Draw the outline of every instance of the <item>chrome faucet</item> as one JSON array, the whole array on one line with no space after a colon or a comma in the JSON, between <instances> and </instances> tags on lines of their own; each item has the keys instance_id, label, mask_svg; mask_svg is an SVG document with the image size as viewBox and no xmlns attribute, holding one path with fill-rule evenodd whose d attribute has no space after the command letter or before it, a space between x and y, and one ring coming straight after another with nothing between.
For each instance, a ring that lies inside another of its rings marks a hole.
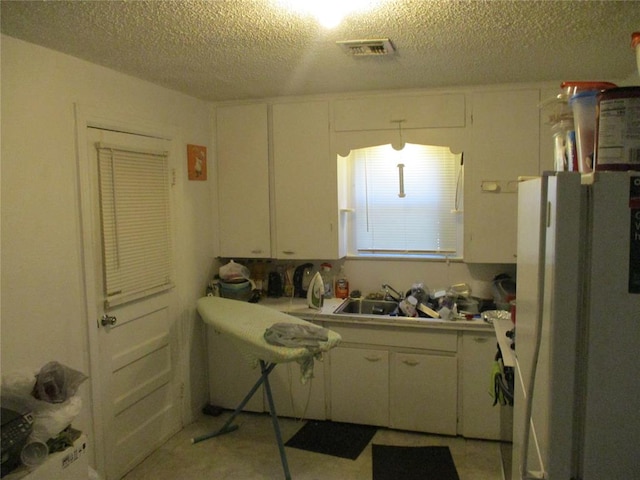
<instances>
[{"instance_id":1,"label":"chrome faucet","mask_svg":"<svg viewBox=\"0 0 640 480\"><path fill-rule=\"evenodd\" d=\"M404 295L396 290L388 284L383 284L382 287L385 291L385 300L389 298L397 302L401 302L404 297ZM396 294L395 298L390 292L390 290Z\"/></svg>"}]
</instances>

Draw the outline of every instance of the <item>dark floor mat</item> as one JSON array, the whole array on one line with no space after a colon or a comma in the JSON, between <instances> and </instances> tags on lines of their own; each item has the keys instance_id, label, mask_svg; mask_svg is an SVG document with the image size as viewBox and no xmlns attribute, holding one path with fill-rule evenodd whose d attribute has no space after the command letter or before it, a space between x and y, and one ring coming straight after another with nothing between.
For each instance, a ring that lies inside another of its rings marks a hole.
<instances>
[{"instance_id":1,"label":"dark floor mat","mask_svg":"<svg viewBox=\"0 0 640 480\"><path fill-rule=\"evenodd\" d=\"M450 452L449 447L443 446L413 447L389 446L373 444L372 449L373 480L460 480Z\"/></svg>"},{"instance_id":2,"label":"dark floor mat","mask_svg":"<svg viewBox=\"0 0 640 480\"><path fill-rule=\"evenodd\" d=\"M285 445L289 447L355 460L369 443L376 432L378 427L326 421L308 421Z\"/></svg>"}]
</instances>

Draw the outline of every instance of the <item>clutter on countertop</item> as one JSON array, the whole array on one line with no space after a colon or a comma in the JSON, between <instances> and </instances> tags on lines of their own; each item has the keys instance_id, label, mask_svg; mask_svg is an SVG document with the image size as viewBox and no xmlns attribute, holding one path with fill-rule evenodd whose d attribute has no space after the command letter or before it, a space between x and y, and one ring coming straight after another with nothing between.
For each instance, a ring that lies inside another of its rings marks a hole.
<instances>
[{"instance_id":1,"label":"clutter on countertop","mask_svg":"<svg viewBox=\"0 0 640 480\"><path fill-rule=\"evenodd\" d=\"M275 298L306 298L308 307L319 311L327 299L358 299L365 298L360 290L351 286L343 264L334 265L326 261L319 261L315 265L309 261L292 262L267 259L244 259L244 264L228 258L228 262L219 268L219 274L208 284L207 295L217 296L256 303L264 297ZM500 274L493 278L490 288L493 298L481 298L472 295L472 290L469 284L462 282L431 289L421 281L416 281L407 289L395 289L385 282L380 291L368 293L366 299L397 303L395 311L387 305L384 309L386 316L418 317L439 319L451 321L480 319L483 311L499 309L507 310L515 309L515 283L509 274ZM321 282L323 287L323 293L318 290Z\"/></svg>"},{"instance_id":2,"label":"clutter on countertop","mask_svg":"<svg viewBox=\"0 0 640 480\"><path fill-rule=\"evenodd\" d=\"M492 290L494 297L494 301L497 309L511 311L511 302L516 299L516 282L507 274L500 274L495 276L492 282Z\"/></svg>"},{"instance_id":3,"label":"clutter on countertop","mask_svg":"<svg viewBox=\"0 0 640 480\"><path fill-rule=\"evenodd\" d=\"M209 284L207 288L207 296L216 296L243 301L256 302L260 299L261 290L257 289L255 283L251 278L251 272L247 267L232 260L219 268L219 273Z\"/></svg>"},{"instance_id":4,"label":"clutter on countertop","mask_svg":"<svg viewBox=\"0 0 640 480\"><path fill-rule=\"evenodd\" d=\"M382 284L382 291L369 293L366 298L370 300L376 300L393 301L398 303L398 308L391 316L439 318L445 320L463 320L479 319L482 311L495 308L495 304L488 299L476 298L471 295L471 287L465 283L458 283L445 288L430 289L421 282L415 282L406 293L400 292L388 284Z\"/></svg>"}]
</instances>

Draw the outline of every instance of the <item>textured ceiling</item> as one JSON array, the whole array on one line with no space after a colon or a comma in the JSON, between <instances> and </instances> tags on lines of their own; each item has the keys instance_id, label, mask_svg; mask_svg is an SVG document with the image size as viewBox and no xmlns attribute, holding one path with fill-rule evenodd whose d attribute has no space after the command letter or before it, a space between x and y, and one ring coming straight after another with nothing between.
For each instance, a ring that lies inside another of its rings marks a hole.
<instances>
[{"instance_id":1,"label":"textured ceiling","mask_svg":"<svg viewBox=\"0 0 640 480\"><path fill-rule=\"evenodd\" d=\"M528 1L386 0L376 11L348 16L337 28L327 31L310 18L286 12L273 0L146 1L1 1L1 27L4 34L57 50L202 99L214 101L288 95L538 81L626 79L636 71L635 53L630 46L631 33L640 30L640 1ZM398 52L393 56L356 58L347 56L334 42L341 40L390 37Z\"/></svg>"}]
</instances>

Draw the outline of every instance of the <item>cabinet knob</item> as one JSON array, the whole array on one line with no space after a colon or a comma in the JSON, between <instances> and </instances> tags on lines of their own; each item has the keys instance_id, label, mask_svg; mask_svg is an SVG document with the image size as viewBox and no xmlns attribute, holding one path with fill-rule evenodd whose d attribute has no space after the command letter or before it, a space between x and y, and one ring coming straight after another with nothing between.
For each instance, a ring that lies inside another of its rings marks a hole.
<instances>
[{"instance_id":1,"label":"cabinet knob","mask_svg":"<svg viewBox=\"0 0 640 480\"><path fill-rule=\"evenodd\" d=\"M294 251L289 250L286 250L282 251L283 254L288 255L292 255L296 252Z\"/></svg>"}]
</instances>

